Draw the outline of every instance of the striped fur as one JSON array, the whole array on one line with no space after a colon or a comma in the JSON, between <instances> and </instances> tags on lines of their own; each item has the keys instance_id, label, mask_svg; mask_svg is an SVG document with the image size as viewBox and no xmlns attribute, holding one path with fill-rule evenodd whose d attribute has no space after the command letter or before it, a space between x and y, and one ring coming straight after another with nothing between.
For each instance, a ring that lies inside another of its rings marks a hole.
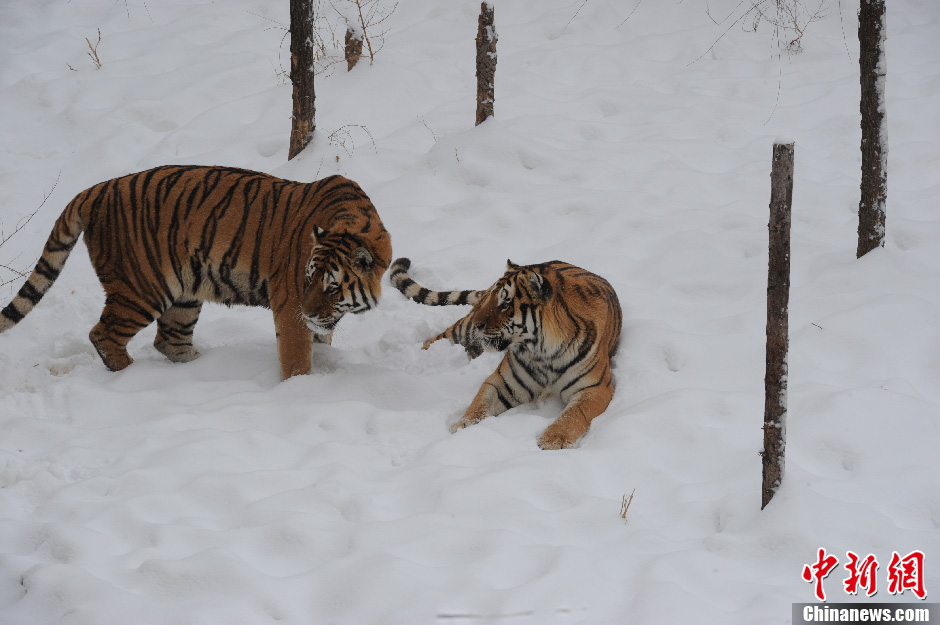
<instances>
[{"instance_id":1,"label":"striped fur","mask_svg":"<svg viewBox=\"0 0 940 625\"><path fill-rule=\"evenodd\" d=\"M390 282L407 297L420 304L433 306L450 305L473 305L482 297L485 291L466 290L462 291L433 291L419 285L411 279L407 272L410 268L412 262L407 258L399 258L394 261L389 270Z\"/></svg>"},{"instance_id":2,"label":"striped fur","mask_svg":"<svg viewBox=\"0 0 940 625\"><path fill-rule=\"evenodd\" d=\"M407 258L399 258L392 263L389 272L391 284L406 296L420 304L436 306L443 305L475 305L486 292L469 290L457 291L433 291L418 284L407 274L411 261ZM477 331L470 321L471 313L460 319L441 333L425 342L423 349L428 349L431 344L438 340L447 339L452 343L464 346L470 359L476 358L485 351L503 351L508 345L492 344L484 341L485 337Z\"/></svg>"},{"instance_id":3,"label":"striped fur","mask_svg":"<svg viewBox=\"0 0 940 625\"><path fill-rule=\"evenodd\" d=\"M455 431L519 405L553 395L559 397L565 406L560 416L540 437L539 445L543 450L572 447L588 429L592 420L605 411L615 391L610 360L616 350L622 327L622 311L616 293L608 282L599 276L570 264L559 261L523 266L508 262L506 273L487 291L435 292L424 289L407 277L408 259L398 259L392 267L392 284L417 302L437 304L461 298L474 306L469 314L426 344L444 337L468 347L478 344L493 350L506 349L506 354L494 373L487 378L462 418L451 429Z\"/></svg>"},{"instance_id":4,"label":"striped fur","mask_svg":"<svg viewBox=\"0 0 940 625\"><path fill-rule=\"evenodd\" d=\"M89 336L108 369L121 370L133 362L125 347L132 337L156 319L159 328L153 345L171 361L186 362L199 356L191 341L203 301L269 307L274 313L282 377L310 373L313 341L329 343L336 324L346 312L359 313L375 306L381 294L380 280L391 260L391 241L372 203L356 183L336 175L313 183L292 182L257 172L224 167L164 166L99 183L75 196L57 220L36 267L13 300L0 313L0 332L7 330L29 313L55 281L81 234L106 295L102 316Z\"/></svg>"}]
</instances>

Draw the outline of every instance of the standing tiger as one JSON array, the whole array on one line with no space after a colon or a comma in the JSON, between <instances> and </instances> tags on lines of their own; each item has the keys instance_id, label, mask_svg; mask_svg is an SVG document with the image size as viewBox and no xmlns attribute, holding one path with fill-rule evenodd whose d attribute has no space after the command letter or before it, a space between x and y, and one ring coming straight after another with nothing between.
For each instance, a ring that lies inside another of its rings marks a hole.
<instances>
[{"instance_id":1,"label":"standing tiger","mask_svg":"<svg viewBox=\"0 0 940 625\"><path fill-rule=\"evenodd\" d=\"M204 301L267 307L273 311L282 379L311 372L313 341L330 343L337 323L347 312L361 313L375 306L380 296L380 281L391 260L391 240L370 200L357 183L336 175L311 183L288 181L262 173L226 167L163 166L100 183L76 195L58 218L34 271L0 315L0 333L12 327L31 311L55 281L82 232L93 266L105 291L105 306L89 337L107 368L118 372L133 362L125 347L138 332L156 319L158 328L154 346L172 362L188 362L200 356L191 339Z\"/></svg>"},{"instance_id":2,"label":"standing tiger","mask_svg":"<svg viewBox=\"0 0 940 625\"><path fill-rule=\"evenodd\" d=\"M558 395L565 406L559 418L544 431L538 442L541 449L571 448L588 430L593 419L605 411L613 396L614 386L610 360L616 350L622 326L622 311L615 291L604 278L560 260L520 267L508 260L506 273L488 290L435 292L420 286L407 275L410 259L400 258L391 265L390 274L391 283L405 295L417 302L428 305L473 304L470 313L424 345L425 350L433 342L442 338L464 345L472 359L483 351L507 351L497 369L485 380L463 417L450 428L455 431L519 405L553 395Z\"/></svg>"}]
</instances>

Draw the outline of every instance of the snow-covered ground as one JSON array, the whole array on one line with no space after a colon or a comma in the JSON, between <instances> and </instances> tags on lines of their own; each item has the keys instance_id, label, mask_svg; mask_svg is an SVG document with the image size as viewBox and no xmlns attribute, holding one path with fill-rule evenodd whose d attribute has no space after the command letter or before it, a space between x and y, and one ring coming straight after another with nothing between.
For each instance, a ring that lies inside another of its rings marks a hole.
<instances>
[{"instance_id":1,"label":"snow-covered ground","mask_svg":"<svg viewBox=\"0 0 940 625\"><path fill-rule=\"evenodd\" d=\"M462 349L441 342L422 352L421 342L466 312L417 306L388 286L378 310L343 321L332 348L317 346L313 374L280 382L271 314L261 309L206 307L196 333L199 361L173 365L152 348L153 326L129 345L135 364L120 373L107 372L86 337L103 304L103 294L81 244L47 298L17 327L0 336L0 623L9 624L507 623L512 624L787 623L793 602L813 602L813 586L800 578L821 547L841 561L824 585L831 601L856 600L841 589L847 550L879 559L877 600L915 600L886 592L890 554L924 551L928 601L940 599L940 216L940 5L932 0L889 1L887 18L889 185L886 247L855 260L859 172L857 2L830 2L828 16L808 27L800 54L779 56L769 26L743 32L714 22L740 9L736 0L502 0L494 4L499 35L495 118L474 128L474 40L479 1L407 0L385 21L386 43L374 61L318 77L315 143L287 164L291 87L286 81L288 1L33 0L0 5L0 224L7 235L49 195L37 215L0 249L0 265L30 270L58 213L77 192L101 180L166 163L226 164L305 181L339 172L359 182L376 203L398 254L411 257L416 279L437 288L483 288L503 273L506 259L525 264L560 258L602 274L617 288L625 313L615 399L575 450L540 452L535 440L561 409L555 402L523 406L452 435L447 431L500 358L490 353L469 363ZM767 224L772 143L782 136L795 142L787 479L771 505L760 512ZM86 55L100 28L99 70ZM0 289L0 307L19 289L20 279ZM622 496L636 490L626 521L620 515Z\"/></svg>"}]
</instances>

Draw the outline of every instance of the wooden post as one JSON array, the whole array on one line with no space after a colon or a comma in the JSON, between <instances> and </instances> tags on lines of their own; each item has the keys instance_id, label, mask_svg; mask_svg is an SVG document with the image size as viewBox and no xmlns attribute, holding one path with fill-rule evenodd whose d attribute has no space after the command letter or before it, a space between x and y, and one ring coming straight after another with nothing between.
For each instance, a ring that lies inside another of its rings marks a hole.
<instances>
[{"instance_id":1,"label":"wooden post","mask_svg":"<svg viewBox=\"0 0 940 625\"><path fill-rule=\"evenodd\" d=\"M861 144L862 161L857 258L872 250L884 245L886 214L887 178L887 125L885 117L885 86L886 72L885 49L885 0L861 0L859 12L860 70L861 95L860 102L862 139Z\"/></svg>"},{"instance_id":2,"label":"wooden post","mask_svg":"<svg viewBox=\"0 0 940 625\"><path fill-rule=\"evenodd\" d=\"M293 158L304 149L311 139L315 128L314 52L313 47L314 36L313 29L313 9L312 0L290 0L291 70L291 79L293 87L293 108L288 160Z\"/></svg>"},{"instance_id":3,"label":"wooden post","mask_svg":"<svg viewBox=\"0 0 940 625\"><path fill-rule=\"evenodd\" d=\"M481 6L476 43L477 108L475 125L482 123L485 119L494 115L494 105L495 93L494 89L495 69L497 60L496 45L498 39L494 24L494 9L491 2L483 1Z\"/></svg>"},{"instance_id":4,"label":"wooden post","mask_svg":"<svg viewBox=\"0 0 940 625\"><path fill-rule=\"evenodd\" d=\"M345 38L345 57L347 64L347 71L350 71L357 63L361 56L363 44L363 39L362 32L348 25Z\"/></svg>"},{"instance_id":5,"label":"wooden post","mask_svg":"<svg viewBox=\"0 0 940 625\"><path fill-rule=\"evenodd\" d=\"M776 143L773 149L769 233L769 263L767 297L766 354L764 429L764 447L761 453L763 469L762 494L762 510L769 502L783 480L786 431L788 356L788 315L790 276L790 235L794 155L794 144Z\"/></svg>"}]
</instances>

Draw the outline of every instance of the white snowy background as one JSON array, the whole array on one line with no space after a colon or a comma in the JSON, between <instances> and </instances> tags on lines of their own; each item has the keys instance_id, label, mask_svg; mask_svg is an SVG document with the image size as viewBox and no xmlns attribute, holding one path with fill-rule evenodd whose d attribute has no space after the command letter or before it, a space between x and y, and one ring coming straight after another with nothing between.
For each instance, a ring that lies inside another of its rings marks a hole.
<instances>
[{"instance_id":1,"label":"white snowy background","mask_svg":"<svg viewBox=\"0 0 940 625\"><path fill-rule=\"evenodd\" d=\"M421 343L467 311L418 307L387 285L379 309L341 322L333 347L317 347L313 374L280 382L272 318L267 310L206 306L194 338L203 358L173 365L152 348L153 326L129 345L135 364L120 373L107 372L87 339L104 299L81 243L46 299L18 326L0 337L0 623L15 625L346 623L459 624L788 623L792 603L814 600L800 572L822 546L841 560L825 584L830 601L859 600L842 591L846 550L879 558L877 601L915 599L887 594L886 569L892 552L925 551L928 600L940 600L940 7L934 0L893 0L887 14L889 181L886 246L855 260L860 164L857 1L829 2L826 17L808 26L800 54L781 54L766 21L752 34L735 25L713 46L741 10L736 0L505 0L495 3L498 42L495 118L474 128L476 0L403 0L385 23L385 47L347 74L344 64L317 78L317 131L310 149L286 163L291 105L287 0L32 0L0 4L0 227L8 235L49 196L34 218L0 249L0 264L30 271L58 214L76 193L99 181L167 163L224 164L306 181L338 172L359 182L377 205L398 254L411 257L416 279L436 288L484 288L502 274L507 258L525 264L561 258L603 275L616 287L625 311L615 399L574 450L540 452L535 440L561 409L558 404L526 405L452 435L448 431L499 359L494 354L468 362L461 348L442 343L421 352ZM768 509L760 510L767 226L772 143L781 137L795 142L787 479ZM99 70L86 55L101 31ZM622 496L636 490L626 521L620 515ZM0 288L4 306L23 280Z\"/></svg>"}]
</instances>

